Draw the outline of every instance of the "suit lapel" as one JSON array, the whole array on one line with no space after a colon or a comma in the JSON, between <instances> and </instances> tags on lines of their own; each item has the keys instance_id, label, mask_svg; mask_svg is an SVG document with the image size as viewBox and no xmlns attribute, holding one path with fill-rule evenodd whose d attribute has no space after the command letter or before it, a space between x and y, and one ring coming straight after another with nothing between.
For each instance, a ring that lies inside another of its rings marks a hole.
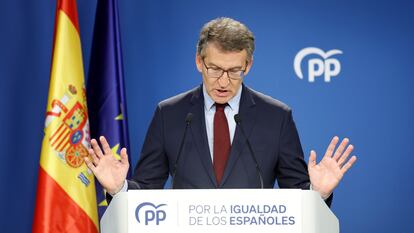
<instances>
[{"instance_id":1,"label":"suit lapel","mask_svg":"<svg viewBox=\"0 0 414 233\"><path fill-rule=\"evenodd\" d=\"M248 138L255 124L256 115L255 110L255 103L250 89L249 89L243 85L242 88L243 88L240 103L239 112L240 118L242 119L241 128L242 126ZM236 126L236 129L229 157L220 187L225 183L241 153L246 144L246 139L240 130L240 126Z\"/></svg>"},{"instance_id":2,"label":"suit lapel","mask_svg":"<svg viewBox=\"0 0 414 233\"><path fill-rule=\"evenodd\" d=\"M194 138L198 153L205 169L211 181L216 188L217 184L212 163L211 157L208 146L208 141L206 131L205 119L204 106L204 100L201 86L193 92L191 100L192 105L190 110L194 115L191 125L191 129L192 137Z\"/></svg>"}]
</instances>

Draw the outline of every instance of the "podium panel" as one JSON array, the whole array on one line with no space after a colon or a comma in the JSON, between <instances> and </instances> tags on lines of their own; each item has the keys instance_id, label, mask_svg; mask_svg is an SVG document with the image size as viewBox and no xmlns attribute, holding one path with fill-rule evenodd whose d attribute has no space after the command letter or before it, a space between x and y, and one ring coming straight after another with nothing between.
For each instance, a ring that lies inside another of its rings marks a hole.
<instances>
[{"instance_id":1,"label":"podium panel","mask_svg":"<svg viewBox=\"0 0 414 233\"><path fill-rule=\"evenodd\" d=\"M265 233L269 232L286 233L339 233L339 221L316 192L307 190L283 189L199 189L195 190L134 190L117 194L112 200L101 221L101 233L124 233L141 232L150 233L169 232L192 233L247 233L256 232Z\"/></svg>"}]
</instances>

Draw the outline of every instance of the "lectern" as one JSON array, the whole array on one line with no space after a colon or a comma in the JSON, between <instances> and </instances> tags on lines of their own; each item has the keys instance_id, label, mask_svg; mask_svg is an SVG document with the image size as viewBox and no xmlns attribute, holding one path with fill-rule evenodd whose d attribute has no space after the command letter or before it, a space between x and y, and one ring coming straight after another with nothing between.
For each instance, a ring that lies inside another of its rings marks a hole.
<instances>
[{"instance_id":1,"label":"lectern","mask_svg":"<svg viewBox=\"0 0 414 233\"><path fill-rule=\"evenodd\" d=\"M318 193L308 190L284 189L199 189L195 190L133 190L115 195L103 216L101 220L101 233L108 233L176 233L265 233L269 232L276 233L339 233L339 224L338 220L321 198Z\"/></svg>"}]
</instances>

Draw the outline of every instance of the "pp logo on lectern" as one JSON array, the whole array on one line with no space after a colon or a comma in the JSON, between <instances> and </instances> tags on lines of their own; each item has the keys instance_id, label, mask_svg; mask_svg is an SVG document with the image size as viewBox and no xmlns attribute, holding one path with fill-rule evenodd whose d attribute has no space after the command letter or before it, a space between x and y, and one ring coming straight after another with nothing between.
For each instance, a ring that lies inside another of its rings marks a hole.
<instances>
[{"instance_id":1,"label":"pp logo on lectern","mask_svg":"<svg viewBox=\"0 0 414 233\"><path fill-rule=\"evenodd\" d=\"M152 223L156 225L158 225L163 221L166 219L166 212L160 207L168 206L165 204L155 205L152 203L148 202L144 202L137 206L136 210L135 211L135 216L138 222L139 223L143 222L145 225L149 225Z\"/></svg>"},{"instance_id":2,"label":"pp logo on lectern","mask_svg":"<svg viewBox=\"0 0 414 233\"><path fill-rule=\"evenodd\" d=\"M331 82L331 77L335 77L339 74L341 70L341 66L340 62L331 56L344 53L341 50L335 49L326 52L326 53L322 50L318 48L314 47L307 47L298 52L294 60L294 70L299 79L303 79L304 77L301 67L302 60L309 55L315 55L320 56L316 58L312 58L308 60L308 82L315 82L315 78L318 77L324 76L324 82Z\"/></svg>"}]
</instances>

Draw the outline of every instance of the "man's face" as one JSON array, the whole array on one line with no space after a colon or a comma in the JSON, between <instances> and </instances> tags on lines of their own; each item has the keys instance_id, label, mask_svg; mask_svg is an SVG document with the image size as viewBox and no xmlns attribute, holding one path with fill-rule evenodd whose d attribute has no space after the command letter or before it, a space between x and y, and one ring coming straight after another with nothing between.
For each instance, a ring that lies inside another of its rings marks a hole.
<instances>
[{"instance_id":1,"label":"man's face","mask_svg":"<svg viewBox=\"0 0 414 233\"><path fill-rule=\"evenodd\" d=\"M226 103L236 95L242 83L242 79L237 80L228 78L228 72L224 72L222 76L218 78L213 78L207 74L207 70L206 66L210 69L220 69L230 71L245 70L244 77L249 71L253 62L247 63L247 52L244 50L240 52L228 52L222 51L212 43L205 48L204 66L203 59L198 53L196 57L196 62L197 68L202 74L203 80L203 84L205 87L209 96L217 103L222 104Z\"/></svg>"}]
</instances>

